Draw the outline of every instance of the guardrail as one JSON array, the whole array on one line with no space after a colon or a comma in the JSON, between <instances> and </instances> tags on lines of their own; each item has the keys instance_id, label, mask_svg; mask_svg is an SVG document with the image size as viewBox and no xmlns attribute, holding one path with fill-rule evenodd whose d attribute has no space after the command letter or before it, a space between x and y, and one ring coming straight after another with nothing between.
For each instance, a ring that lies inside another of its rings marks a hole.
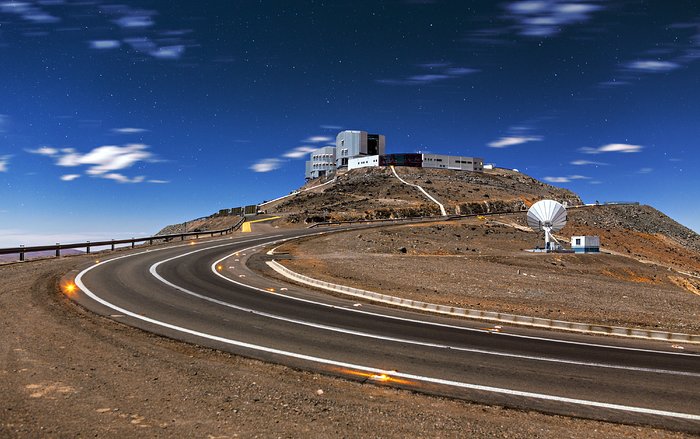
<instances>
[{"instance_id":1,"label":"guardrail","mask_svg":"<svg viewBox=\"0 0 700 439\"><path fill-rule=\"evenodd\" d=\"M402 298L319 280L295 272L276 261L272 260L265 263L271 268L278 273L290 279L300 283L353 297L357 297L376 302L384 303L401 308L417 310L456 317L488 321L498 323L550 329L588 334L604 335L678 343L700 344L700 335L669 332L637 328L617 327L577 322L573 322L487 311L442 305Z\"/></svg>"},{"instance_id":2,"label":"guardrail","mask_svg":"<svg viewBox=\"0 0 700 439\"><path fill-rule=\"evenodd\" d=\"M156 241L167 241L179 238L184 241L185 238L194 236L197 239L201 236L211 235L210 236L229 234L238 229L245 222L245 218L241 218L234 226L224 229L209 231L201 231L176 234L160 235L137 238L91 242L89 241L78 243L49 245L43 246L32 246L28 247L22 246L11 248L4 248L0 249L0 255L11 254L18 254L20 262L25 261L25 256L27 253L51 251L55 251L55 257L61 257L61 250L86 248L86 254L90 254L92 248L99 247L110 246L111 251L115 251L116 245L127 244L131 244L131 248L135 247L136 243L144 243L148 242L150 246Z\"/></svg>"}]
</instances>

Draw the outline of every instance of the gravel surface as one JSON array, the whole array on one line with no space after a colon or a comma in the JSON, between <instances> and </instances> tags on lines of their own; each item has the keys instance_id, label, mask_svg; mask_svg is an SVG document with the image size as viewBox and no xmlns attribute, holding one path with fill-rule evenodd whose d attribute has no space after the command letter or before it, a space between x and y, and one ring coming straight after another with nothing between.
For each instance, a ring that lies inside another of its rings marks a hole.
<instances>
[{"instance_id":1,"label":"gravel surface","mask_svg":"<svg viewBox=\"0 0 700 439\"><path fill-rule=\"evenodd\" d=\"M285 244L278 250L290 252L295 259L282 262L296 271L319 279L410 299L440 304L539 317L616 326L628 326L700 334L700 280L668 269L667 265L691 271L697 254L675 243L648 235L646 243L650 249L639 249L636 234L624 242L636 253L644 253L649 259L655 256L657 263L642 263L623 255L534 254L523 251L543 244L537 233L508 226L524 215L520 214L491 220L470 219L436 224L396 226L390 228L349 232Z\"/></svg>"},{"instance_id":2,"label":"gravel surface","mask_svg":"<svg viewBox=\"0 0 700 439\"><path fill-rule=\"evenodd\" d=\"M3 354L0 358L0 437L313 437L432 437L585 438L681 438L687 435L641 427L620 425L484 406L323 376L265 363L152 335L88 313L71 302L58 291L57 283L61 275L80 265L92 261L86 255L67 258L0 266L0 274L5 286L0 295L0 344Z\"/></svg>"}]
</instances>

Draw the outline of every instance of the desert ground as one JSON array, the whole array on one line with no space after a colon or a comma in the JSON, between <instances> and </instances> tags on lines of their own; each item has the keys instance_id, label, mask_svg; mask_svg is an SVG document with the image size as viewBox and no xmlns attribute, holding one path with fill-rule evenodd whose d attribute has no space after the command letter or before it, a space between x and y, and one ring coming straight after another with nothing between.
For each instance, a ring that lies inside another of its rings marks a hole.
<instances>
[{"instance_id":1,"label":"desert ground","mask_svg":"<svg viewBox=\"0 0 700 439\"><path fill-rule=\"evenodd\" d=\"M0 292L0 342L3 352L0 362L0 437L7 437L314 437L415 437L600 438L622 437L637 438L680 438L688 435L636 426L620 425L479 405L313 374L155 336L89 313L68 300L59 290L58 281L63 274L83 264L90 263L95 256L84 255L0 266L0 275L7 287Z\"/></svg>"}]
</instances>

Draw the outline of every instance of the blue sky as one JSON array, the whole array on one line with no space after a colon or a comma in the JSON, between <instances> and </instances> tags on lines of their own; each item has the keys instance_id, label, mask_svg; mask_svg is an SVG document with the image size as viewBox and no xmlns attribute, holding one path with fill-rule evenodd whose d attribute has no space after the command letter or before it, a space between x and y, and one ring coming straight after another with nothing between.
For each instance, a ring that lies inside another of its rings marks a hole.
<instances>
[{"instance_id":1,"label":"blue sky","mask_svg":"<svg viewBox=\"0 0 700 439\"><path fill-rule=\"evenodd\" d=\"M283 195L303 184L305 151L330 143L339 129L359 129L385 134L389 152L425 151L478 156L499 166L517 168L533 176L576 191L587 201L630 200L653 205L696 231L700 230L700 207L694 201L700 192L700 122L700 4L693 0L658 1L574 0L449 1L445 0L343 1L182 1L0 0L0 246L152 234L167 224L206 215L221 208L249 204Z\"/></svg>"}]
</instances>

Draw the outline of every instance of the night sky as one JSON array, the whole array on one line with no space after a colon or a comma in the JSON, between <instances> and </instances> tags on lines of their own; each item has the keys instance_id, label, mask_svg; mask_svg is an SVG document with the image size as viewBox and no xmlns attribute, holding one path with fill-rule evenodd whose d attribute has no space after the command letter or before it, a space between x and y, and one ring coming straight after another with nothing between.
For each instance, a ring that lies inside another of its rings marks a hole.
<instances>
[{"instance_id":1,"label":"night sky","mask_svg":"<svg viewBox=\"0 0 700 439\"><path fill-rule=\"evenodd\" d=\"M221 208L256 203L285 194L302 185L307 150L332 143L340 129L359 129L387 135L387 152L427 152L484 157L486 163L512 168L579 193L586 202L620 200L650 204L700 232L700 151L700 3L696 0L651 1L541 0L503 1L432 0L356 1L137 1L0 0L0 246L150 235L167 224L207 215Z\"/></svg>"}]
</instances>

